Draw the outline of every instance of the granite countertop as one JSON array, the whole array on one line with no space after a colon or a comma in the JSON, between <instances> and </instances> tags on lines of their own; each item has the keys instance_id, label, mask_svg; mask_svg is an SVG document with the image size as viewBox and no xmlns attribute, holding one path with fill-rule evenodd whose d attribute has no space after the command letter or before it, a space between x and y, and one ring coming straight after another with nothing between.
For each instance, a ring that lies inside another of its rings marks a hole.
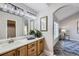
<instances>
[{"instance_id":1,"label":"granite countertop","mask_svg":"<svg viewBox=\"0 0 79 59\"><path fill-rule=\"evenodd\" d=\"M7 43L0 44L0 55L12 50L16 49L20 47L28 44L41 39L42 38L44 38L42 37L40 38L36 38L31 40L27 40L27 38L25 39L15 40L14 42L10 43L7 42Z\"/></svg>"}]
</instances>

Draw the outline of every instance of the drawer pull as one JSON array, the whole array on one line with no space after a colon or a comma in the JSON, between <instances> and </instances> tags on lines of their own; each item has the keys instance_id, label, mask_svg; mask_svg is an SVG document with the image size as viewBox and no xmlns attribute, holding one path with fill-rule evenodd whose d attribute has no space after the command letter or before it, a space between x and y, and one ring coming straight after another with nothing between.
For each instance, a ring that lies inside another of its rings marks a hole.
<instances>
[{"instance_id":1,"label":"drawer pull","mask_svg":"<svg viewBox=\"0 0 79 59\"><path fill-rule=\"evenodd\" d=\"M35 49L30 50L33 52L34 50Z\"/></svg>"}]
</instances>

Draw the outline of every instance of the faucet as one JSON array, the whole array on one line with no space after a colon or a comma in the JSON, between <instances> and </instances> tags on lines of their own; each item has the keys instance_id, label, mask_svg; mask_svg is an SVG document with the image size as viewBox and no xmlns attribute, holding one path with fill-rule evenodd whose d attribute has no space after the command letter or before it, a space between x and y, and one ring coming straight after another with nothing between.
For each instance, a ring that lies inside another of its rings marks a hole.
<instances>
[{"instance_id":1,"label":"faucet","mask_svg":"<svg viewBox=\"0 0 79 59\"><path fill-rule=\"evenodd\" d=\"M14 41L14 39L11 39L7 42L9 43L13 43Z\"/></svg>"}]
</instances>

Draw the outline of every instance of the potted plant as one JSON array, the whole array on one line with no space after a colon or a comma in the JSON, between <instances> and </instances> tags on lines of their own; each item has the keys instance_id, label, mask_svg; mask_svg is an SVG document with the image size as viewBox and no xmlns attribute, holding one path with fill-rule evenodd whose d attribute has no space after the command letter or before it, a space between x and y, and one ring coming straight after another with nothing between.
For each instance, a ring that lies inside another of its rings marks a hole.
<instances>
[{"instance_id":1,"label":"potted plant","mask_svg":"<svg viewBox=\"0 0 79 59\"><path fill-rule=\"evenodd\" d=\"M30 30L29 34L31 35L35 35L35 31L34 30Z\"/></svg>"},{"instance_id":2,"label":"potted plant","mask_svg":"<svg viewBox=\"0 0 79 59\"><path fill-rule=\"evenodd\" d=\"M41 37L42 35L42 33L38 30L36 30L35 35L37 37Z\"/></svg>"},{"instance_id":3,"label":"potted plant","mask_svg":"<svg viewBox=\"0 0 79 59\"><path fill-rule=\"evenodd\" d=\"M29 40L35 39L35 31L34 30L30 30L29 35L27 38Z\"/></svg>"}]
</instances>

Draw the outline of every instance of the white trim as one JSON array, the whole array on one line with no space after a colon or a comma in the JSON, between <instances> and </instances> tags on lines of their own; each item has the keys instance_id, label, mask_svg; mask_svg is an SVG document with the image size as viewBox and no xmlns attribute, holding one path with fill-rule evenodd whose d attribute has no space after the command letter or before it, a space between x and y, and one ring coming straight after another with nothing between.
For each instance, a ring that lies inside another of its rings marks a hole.
<instances>
[{"instance_id":1,"label":"white trim","mask_svg":"<svg viewBox=\"0 0 79 59\"><path fill-rule=\"evenodd\" d=\"M47 56L53 56L53 52L46 50L44 50L44 54Z\"/></svg>"}]
</instances>

